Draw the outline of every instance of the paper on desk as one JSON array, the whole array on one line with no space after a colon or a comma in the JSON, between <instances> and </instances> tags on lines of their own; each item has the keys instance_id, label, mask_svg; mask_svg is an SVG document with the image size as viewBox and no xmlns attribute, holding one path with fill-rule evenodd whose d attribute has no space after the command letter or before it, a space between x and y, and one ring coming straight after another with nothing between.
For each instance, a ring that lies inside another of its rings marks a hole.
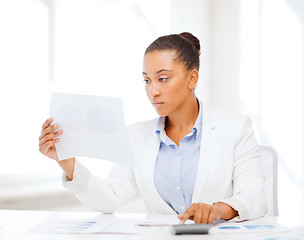
<instances>
[{"instance_id":1,"label":"paper on desk","mask_svg":"<svg viewBox=\"0 0 304 240\"><path fill-rule=\"evenodd\" d=\"M53 93L50 106L50 116L54 118L54 123L58 123L63 131L60 142L56 144L56 149L60 160L77 156L89 157L102 159L124 164L135 164L134 156L130 145L124 120L123 107L121 98L111 97L83 95L62 93Z\"/></svg>"},{"instance_id":2,"label":"paper on desk","mask_svg":"<svg viewBox=\"0 0 304 240\"><path fill-rule=\"evenodd\" d=\"M127 223L125 220L117 219L112 220L106 219L92 218L94 219L51 219L43 222L29 231L29 233L57 234L97 234L95 233L104 234L145 234L148 230L147 228L143 228L135 225L134 222L128 220Z\"/></svg>"},{"instance_id":3,"label":"paper on desk","mask_svg":"<svg viewBox=\"0 0 304 240\"><path fill-rule=\"evenodd\" d=\"M283 231L287 230L287 228L275 222L270 220L265 217L266 218L262 218L254 220L238 222L228 221L214 225L210 230L209 233L243 233L248 232L252 233L261 232L266 232Z\"/></svg>"},{"instance_id":4,"label":"paper on desk","mask_svg":"<svg viewBox=\"0 0 304 240\"><path fill-rule=\"evenodd\" d=\"M241 233L229 234L225 234L225 239L242 240L246 239L247 240L302 240L304 239L304 235L303 231L302 233L297 231L289 230L285 230L280 231L270 231L250 232L250 234L249 234L245 232Z\"/></svg>"},{"instance_id":5,"label":"paper on desk","mask_svg":"<svg viewBox=\"0 0 304 240\"><path fill-rule=\"evenodd\" d=\"M107 220L101 221L103 220L89 219L77 219L79 220L71 219L50 219L40 224L29 231L29 232L34 233L56 234L60 234L81 233L87 234L90 233L99 233L101 232L111 224L106 221Z\"/></svg>"},{"instance_id":6,"label":"paper on desk","mask_svg":"<svg viewBox=\"0 0 304 240\"><path fill-rule=\"evenodd\" d=\"M173 225L177 225L180 223L180 219L177 218L177 216L161 216L163 217L158 217L142 219L141 221L136 223L137 226L157 227L169 226ZM191 220L187 220L185 224L192 224L195 222Z\"/></svg>"}]
</instances>

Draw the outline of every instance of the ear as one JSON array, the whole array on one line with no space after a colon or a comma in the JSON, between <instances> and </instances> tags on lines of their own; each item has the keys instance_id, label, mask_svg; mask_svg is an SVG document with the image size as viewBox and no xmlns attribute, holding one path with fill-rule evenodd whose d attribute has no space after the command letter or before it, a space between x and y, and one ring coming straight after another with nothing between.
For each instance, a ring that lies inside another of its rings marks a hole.
<instances>
[{"instance_id":1,"label":"ear","mask_svg":"<svg viewBox=\"0 0 304 240\"><path fill-rule=\"evenodd\" d=\"M188 88L192 90L193 89L194 89L197 84L199 76L199 74L197 70L198 69L194 69L190 71L189 75L189 79Z\"/></svg>"}]
</instances>

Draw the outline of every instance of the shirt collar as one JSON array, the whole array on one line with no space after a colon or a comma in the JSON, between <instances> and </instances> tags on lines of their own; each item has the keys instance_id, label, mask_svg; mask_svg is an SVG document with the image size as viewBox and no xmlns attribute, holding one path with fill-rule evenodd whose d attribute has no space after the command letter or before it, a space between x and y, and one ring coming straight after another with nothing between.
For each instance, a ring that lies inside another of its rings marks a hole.
<instances>
[{"instance_id":1,"label":"shirt collar","mask_svg":"<svg viewBox=\"0 0 304 240\"><path fill-rule=\"evenodd\" d=\"M199 113L196 120L194 125L192 129L192 133L189 133L189 135L195 134L196 132L196 139L201 135L202 127L202 114L203 108L202 110L203 105L201 101L198 98L197 100L199 104ZM161 141L166 143L168 140L168 138L165 132L165 127L166 117L164 117L160 116L158 120L155 128L155 132L159 137Z\"/></svg>"},{"instance_id":2,"label":"shirt collar","mask_svg":"<svg viewBox=\"0 0 304 240\"><path fill-rule=\"evenodd\" d=\"M195 128L196 134L196 138L200 137L202 129L202 117L203 105L199 99L197 99L199 106L199 113L197 117L197 118L193 127L193 132L194 130Z\"/></svg>"}]
</instances>

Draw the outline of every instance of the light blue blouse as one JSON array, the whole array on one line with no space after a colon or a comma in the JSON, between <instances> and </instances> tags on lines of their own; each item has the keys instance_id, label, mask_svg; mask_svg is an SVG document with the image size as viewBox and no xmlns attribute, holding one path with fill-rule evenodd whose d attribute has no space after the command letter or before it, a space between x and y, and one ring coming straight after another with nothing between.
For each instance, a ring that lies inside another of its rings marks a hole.
<instances>
[{"instance_id":1,"label":"light blue blouse","mask_svg":"<svg viewBox=\"0 0 304 240\"><path fill-rule=\"evenodd\" d=\"M185 136L180 142L178 146L166 135L165 126L166 117L160 117L158 120L155 131L159 138L160 142L160 147L155 166L154 177L154 183L159 194L163 199L176 213L180 214L184 212L191 204L197 173L198 164L199 162L202 122L202 104L198 99L199 105L199 113L191 133Z\"/></svg>"}]
</instances>

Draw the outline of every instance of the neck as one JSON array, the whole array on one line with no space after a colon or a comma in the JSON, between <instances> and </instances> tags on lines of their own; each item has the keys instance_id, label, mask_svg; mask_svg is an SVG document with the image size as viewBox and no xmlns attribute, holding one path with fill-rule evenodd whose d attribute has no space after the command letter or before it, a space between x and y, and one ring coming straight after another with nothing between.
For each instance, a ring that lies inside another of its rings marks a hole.
<instances>
[{"instance_id":1,"label":"neck","mask_svg":"<svg viewBox=\"0 0 304 240\"><path fill-rule=\"evenodd\" d=\"M191 132L197 118L199 111L199 105L197 100L194 94L193 94L173 113L167 117L166 125L166 129L170 128L171 129L175 129L186 130L190 132Z\"/></svg>"}]
</instances>

